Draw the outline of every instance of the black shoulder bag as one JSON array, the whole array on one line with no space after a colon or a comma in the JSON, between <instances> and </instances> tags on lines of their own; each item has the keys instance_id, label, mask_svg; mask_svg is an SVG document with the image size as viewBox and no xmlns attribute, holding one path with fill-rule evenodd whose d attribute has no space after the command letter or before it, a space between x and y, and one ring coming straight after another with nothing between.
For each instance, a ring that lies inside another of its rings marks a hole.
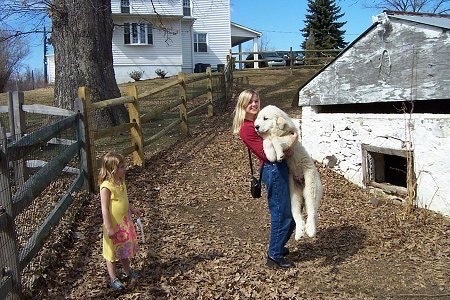
<instances>
[{"instance_id":1,"label":"black shoulder bag","mask_svg":"<svg viewBox=\"0 0 450 300\"><path fill-rule=\"evenodd\" d=\"M260 198L261 196L261 183L262 171L262 167L260 170L259 179L256 178L253 173L253 165L250 151L248 148L249 160L250 167L251 173L251 179L250 184L251 190L251 194L253 198Z\"/></svg>"}]
</instances>

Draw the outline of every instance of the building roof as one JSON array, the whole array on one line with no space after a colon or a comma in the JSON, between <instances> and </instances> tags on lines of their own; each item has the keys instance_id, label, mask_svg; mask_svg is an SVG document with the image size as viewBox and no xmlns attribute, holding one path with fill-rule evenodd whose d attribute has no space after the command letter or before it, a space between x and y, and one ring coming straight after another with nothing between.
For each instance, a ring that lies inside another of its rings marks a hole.
<instances>
[{"instance_id":1,"label":"building roof","mask_svg":"<svg viewBox=\"0 0 450 300\"><path fill-rule=\"evenodd\" d=\"M380 14L376 16L372 17L373 24L368 28L359 36L355 40L350 43L331 61L326 65L321 68L318 72L301 85L298 90L299 91L304 87L324 70L341 56L349 49L380 23L381 23L384 17L414 22L420 24L425 24L431 26L447 29L450 29L450 15L446 14L417 13L408 12L392 11L385 10Z\"/></svg>"},{"instance_id":2,"label":"building roof","mask_svg":"<svg viewBox=\"0 0 450 300\"><path fill-rule=\"evenodd\" d=\"M236 46L245 42L248 41L252 40L261 36L261 32L260 32L238 24L233 22L231 22L231 39L232 47Z\"/></svg>"},{"instance_id":3,"label":"building roof","mask_svg":"<svg viewBox=\"0 0 450 300\"><path fill-rule=\"evenodd\" d=\"M404 12L392 11L384 11L389 18L395 18L399 19L427 25L444 28L446 29L450 29L450 15L446 14L441 14L419 13Z\"/></svg>"}]
</instances>

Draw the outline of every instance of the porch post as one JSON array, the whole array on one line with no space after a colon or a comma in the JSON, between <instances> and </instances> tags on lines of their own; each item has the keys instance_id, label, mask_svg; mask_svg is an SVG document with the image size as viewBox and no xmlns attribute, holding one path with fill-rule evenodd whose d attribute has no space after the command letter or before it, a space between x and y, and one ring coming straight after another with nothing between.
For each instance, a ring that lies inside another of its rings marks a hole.
<instances>
[{"instance_id":1,"label":"porch post","mask_svg":"<svg viewBox=\"0 0 450 300\"><path fill-rule=\"evenodd\" d=\"M257 52L258 50L258 42L259 38L257 37L255 38L253 38L253 52ZM254 61L254 69L259 68L259 63L258 61ZM254 60L258 60L259 59L259 55L256 53L254 53Z\"/></svg>"}]
</instances>

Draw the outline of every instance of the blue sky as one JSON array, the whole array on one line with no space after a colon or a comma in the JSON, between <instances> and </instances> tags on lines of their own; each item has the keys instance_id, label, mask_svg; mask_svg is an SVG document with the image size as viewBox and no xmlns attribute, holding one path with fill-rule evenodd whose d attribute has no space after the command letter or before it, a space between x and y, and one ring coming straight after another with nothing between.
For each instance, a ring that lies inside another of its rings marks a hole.
<instances>
[{"instance_id":1,"label":"blue sky","mask_svg":"<svg viewBox=\"0 0 450 300\"><path fill-rule=\"evenodd\" d=\"M271 0L231 0L231 19L234 22L262 33L262 39L269 50L289 50L291 46L295 50L299 50L303 38L298 30L304 28L304 23L307 5L307 0L279 0L275 1ZM368 28L371 24L371 17L382 12L372 9L364 8L359 0L336 0L336 4L340 6L342 11L346 15L338 21L345 21L348 23L343 27L346 32L345 39L348 43L352 41ZM43 35L39 34L29 38L29 42L32 52L28 58L24 61L24 65L28 65L33 69L43 70ZM243 51L251 51L252 45L248 42L242 46Z\"/></svg>"},{"instance_id":2,"label":"blue sky","mask_svg":"<svg viewBox=\"0 0 450 300\"><path fill-rule=\"evenodd\" d=\"M299 30L304 28L304 22L307 11L307 0L279 0L275 1L271 0L262 0L258 1L250 0L231 0L231 15L232 21L239 24L253 29L262 33L262 39L267 46L268 50L289 50L291 46L295 50L300 50L300 45L304 39ZM382 12L373 9L363 8L361 1L353 0L336 0L336 4L341 7L341 12L346 14L338 21L347 23L343 28L346 32L345 41L350 42L355 39L369 27L372 23L371 17ZM251 51L252 44L248 42L242 46L242 51Z\"/></svg>"}]
</instances>

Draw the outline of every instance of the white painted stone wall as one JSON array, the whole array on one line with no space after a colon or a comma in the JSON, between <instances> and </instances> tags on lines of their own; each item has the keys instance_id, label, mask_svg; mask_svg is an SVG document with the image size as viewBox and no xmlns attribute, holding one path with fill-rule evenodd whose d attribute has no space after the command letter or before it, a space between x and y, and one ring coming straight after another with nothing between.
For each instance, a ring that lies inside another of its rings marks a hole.
<instances>
[{"instance_id":1,"label":"white painted stone wall","mask_svg":"<svg viewBox=\"0 0 450 300\"><path fill-rule=\"evenodd\" d=\"M333 156L337 158L337 163L333 169L355 184L363 187L362 153L361 144L406 151L405 144L410 139L414 153L414 168L417 179L417 193L416 202L419 207L426 208L450 217L450 116L442 114L421 114L411 115L411 121L409 114L382 114L316 113L311 106L302 106L301 135L302 143L314 159L323 163L327 161L327 157ZM409 123L411 130L406 130Z\"/></svg>"}]
</instances>

